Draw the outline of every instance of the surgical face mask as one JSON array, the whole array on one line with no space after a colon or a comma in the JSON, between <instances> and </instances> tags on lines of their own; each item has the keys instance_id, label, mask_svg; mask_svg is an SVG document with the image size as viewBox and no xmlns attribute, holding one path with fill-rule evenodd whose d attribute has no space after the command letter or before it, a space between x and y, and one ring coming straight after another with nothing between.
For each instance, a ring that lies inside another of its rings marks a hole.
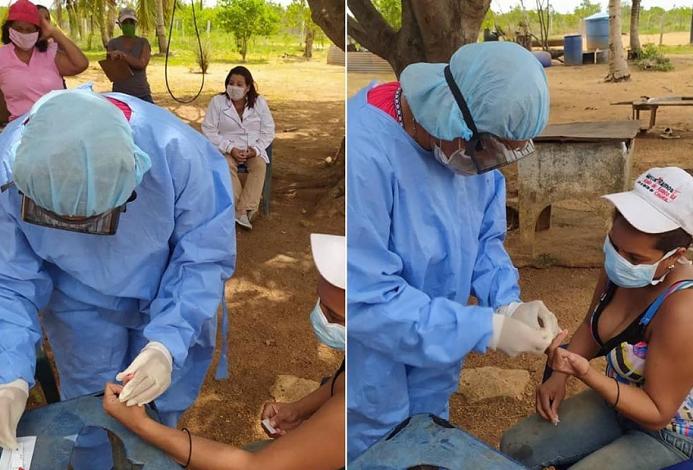
<instances>
[{"instance_id":1,"label":"surgical face mask","mask_svg":"<svg viewBox=\"0 0 693 470\"><path fill-rule=\"evenodd\" d=\"M232 100L237 101L243 99L246 93L246 91L245 87L227 85L227 86L226 90L228 95Z\"/></svg>"},{"instance_id":2,"label":"surgical face mask","mask_svg":"<svg viewBox=\"0 0 693 470\"><path fill-rule=\"evenodd\" d=\"M320 306L320 300L318 300L315 307L311 313L310 318L316 335L321 342L334 349L341 350L345 349L345 326L328 322Z\"/></svg>"},{"instance_id":3,"label":"surgical face mask","mask_svg":"<svg viewBox=\"0 0 693 470\"><path fill-rule=\"evenodd\" d=\"M9 35L10 39L15 46L24 51L28 51L32 49L36 44L38 40L39 36L39 32L29 33L21 33L17 31L12 28L9 28Z\"/></svg>"},{"instance_id":4,"label":"surgical face mask","mask_svg":"<svg viewBox=\"0 0 693 470\"><path fill-rule=\"evenodd\" d=\"M643 264L633 265L619 254L607 236L604 243L605 263L605 268L608 278L617 285L624 288L639 288L660 283L667 276L665 275L655 281L654 277L659 263L673 254L679 249L677 248L665 254L660 260L653 264Z\"/></svg>"},{"instance_id":5,"label":"surgical face mask","mask_svg":"<svg viewBox=\"0 0 693 470\"><path fill-rule=\"evenodd\" d=\"M124 37L129 37L127 38L135 37L136 29L136 25L134 24L122 24L121 27L123 34Z\"/></svg>"}]
</instances>

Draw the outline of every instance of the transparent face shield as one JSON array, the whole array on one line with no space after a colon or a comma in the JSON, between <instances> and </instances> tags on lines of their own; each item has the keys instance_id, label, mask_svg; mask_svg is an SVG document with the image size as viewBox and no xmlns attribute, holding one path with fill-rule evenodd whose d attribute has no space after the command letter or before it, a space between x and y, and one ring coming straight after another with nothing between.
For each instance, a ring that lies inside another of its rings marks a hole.
<instances>
[{"instance_id":1,"label":"transparent face shield","mask_svg":"<svg viewBox=\"0 0 693 470\"><path fill-rule=\"evenodd\" d=\"M125 204L98 215L87 217L70 217L62 216L38 206L34 201L20 192L22 196L22 221L36 225L56 229L96 235L114 235L117 231L120 215L126 211L126 204L135 200L137 196L134 191ZM3 192L14 184L9 182L1 188Z\"/></svg>"},{"instance_id":2,"label":"transparent face shield","mask_svg":"<svg viewBox=\"0 0 693 470\"><path fill-rule=\"evenodd\" d=\"M458 149L449 156L445 156L446 164L458 173L466 175L476 175L513 163L533 153L535 149L533 142L529 140L524 144L517 148L512 147L506 142L491 133L479 133L472 118L471 114L448 66L444 70L445 79L462 113L468 127L472 132L472 137L463 148L461 140L458 145Z\"/></svg>"},{"instance_id":3,"label":"transparent face shield","mask_svg":"<svg viewBox=\"0 0 693 470\"><path fill-rule=\"evenodd\" d=\"M474 175L483 173L517 161L533 153L535 149L533 142L529 140L519 148L513 148L493 135L486 133L482 133L464 145L459 140L458 149L449 156L442 154L443 162L457 173L465 175Z\"/></svg>"}]
</instances>

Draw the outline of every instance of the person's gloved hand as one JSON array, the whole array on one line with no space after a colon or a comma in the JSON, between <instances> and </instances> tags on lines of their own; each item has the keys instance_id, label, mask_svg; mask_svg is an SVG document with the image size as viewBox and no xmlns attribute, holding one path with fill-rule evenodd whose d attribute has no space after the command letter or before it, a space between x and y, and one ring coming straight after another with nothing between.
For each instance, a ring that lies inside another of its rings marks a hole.
<instances>
[{"instance_id":1,"label":"person's gloved hand","mask_svg":"<svg viewBox=\"0 0 693 470\"><path fill-rule=\"evenodd\" d=\"M537 354L543 353L552 342L553 336L547 329L533 329L521 321L498 314L493 314L492 322L493 324L493 334L487 346L492 349L495 349L511 357L513 357L523 352L529 352Z\"/></svg>"},{"instance_id":2,"label":"person's gloved hand","mask_svg":"<svg viewBox=\"0 0 693 470\"><path fill-rule=\"evenodd\" d=\"M21 378L7 384L0 384L0 447L7 449L16 449L18 445L16 438L16 434L17 426L25 408L28 397L28 383Z\"/></svg>"},{"instance_id":3,"label":"person's gloved hand","mask_svg":"<svg viewBox=\"0 0 693 470\"><path fill-rule=\"evenodd\" d=\"M538 329L543 328L549 332L553 338L561 332L559 325L555 316L545 305L542 301L537 300L524 303L513 302L498 309L496 313L507 316L511 318L519 321L534 329Z\"/></svg>"},{"instance_id":4,"label":"person's gloved hand","mask_svg":"<svg viewBox=\"0 0 693 470\"><path fill-rule=\"evenodd\" d=\"M151 340L125 371L120 372L115 380L124 382L124 387L119 396L120 402L125 402L127 406L142 405L149 403L164 393L171 383L172 363L172 357L165 345Z\"/></svg>"}]
</instances>

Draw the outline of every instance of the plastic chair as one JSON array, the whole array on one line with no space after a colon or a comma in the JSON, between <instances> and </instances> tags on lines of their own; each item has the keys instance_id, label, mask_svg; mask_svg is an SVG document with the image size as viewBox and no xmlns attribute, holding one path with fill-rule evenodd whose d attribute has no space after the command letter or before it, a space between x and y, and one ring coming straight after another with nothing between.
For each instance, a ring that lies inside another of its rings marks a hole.
<instances>
[{"instance_id":1,"label":"plastic chair","mask_svg":"<svg viewBox=\"0 0 693 470\"><path fill-rule=\"evenodd\" d=\"M262 194L262 198L263 214L268 216L269 210L271 198L272 180L272 150L273 144L270 144L266 149L269 161L266 171ZM247 173L248 171L245 165L239 163L238 168L238 174Z\"/></svg>"}]
</instances>

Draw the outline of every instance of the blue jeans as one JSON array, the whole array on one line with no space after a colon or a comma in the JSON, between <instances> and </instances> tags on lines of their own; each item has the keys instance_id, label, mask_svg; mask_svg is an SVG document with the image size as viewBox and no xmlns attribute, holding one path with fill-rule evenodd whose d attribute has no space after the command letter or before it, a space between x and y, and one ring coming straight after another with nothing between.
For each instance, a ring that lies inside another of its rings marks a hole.
<instances>
[{"instance_id":1,"label":"blue jeans","mask_svg":"<svg viewBox=\"0 0 693 470\"><path fill-rule=\"evenodd\" d=\"M532 469L538 470L555 465L557 469L584 470L596 469L603 470L657 470L691 458L693 454L693 439L667 430L650 431L617 413L607 405L602 397L592 390L588 390L566 400L561 404L559 412L560 422L557 426L545 421L537 414L528 417L504 433L501 439L500 450Z\"/></svg>"}]
</instances>

